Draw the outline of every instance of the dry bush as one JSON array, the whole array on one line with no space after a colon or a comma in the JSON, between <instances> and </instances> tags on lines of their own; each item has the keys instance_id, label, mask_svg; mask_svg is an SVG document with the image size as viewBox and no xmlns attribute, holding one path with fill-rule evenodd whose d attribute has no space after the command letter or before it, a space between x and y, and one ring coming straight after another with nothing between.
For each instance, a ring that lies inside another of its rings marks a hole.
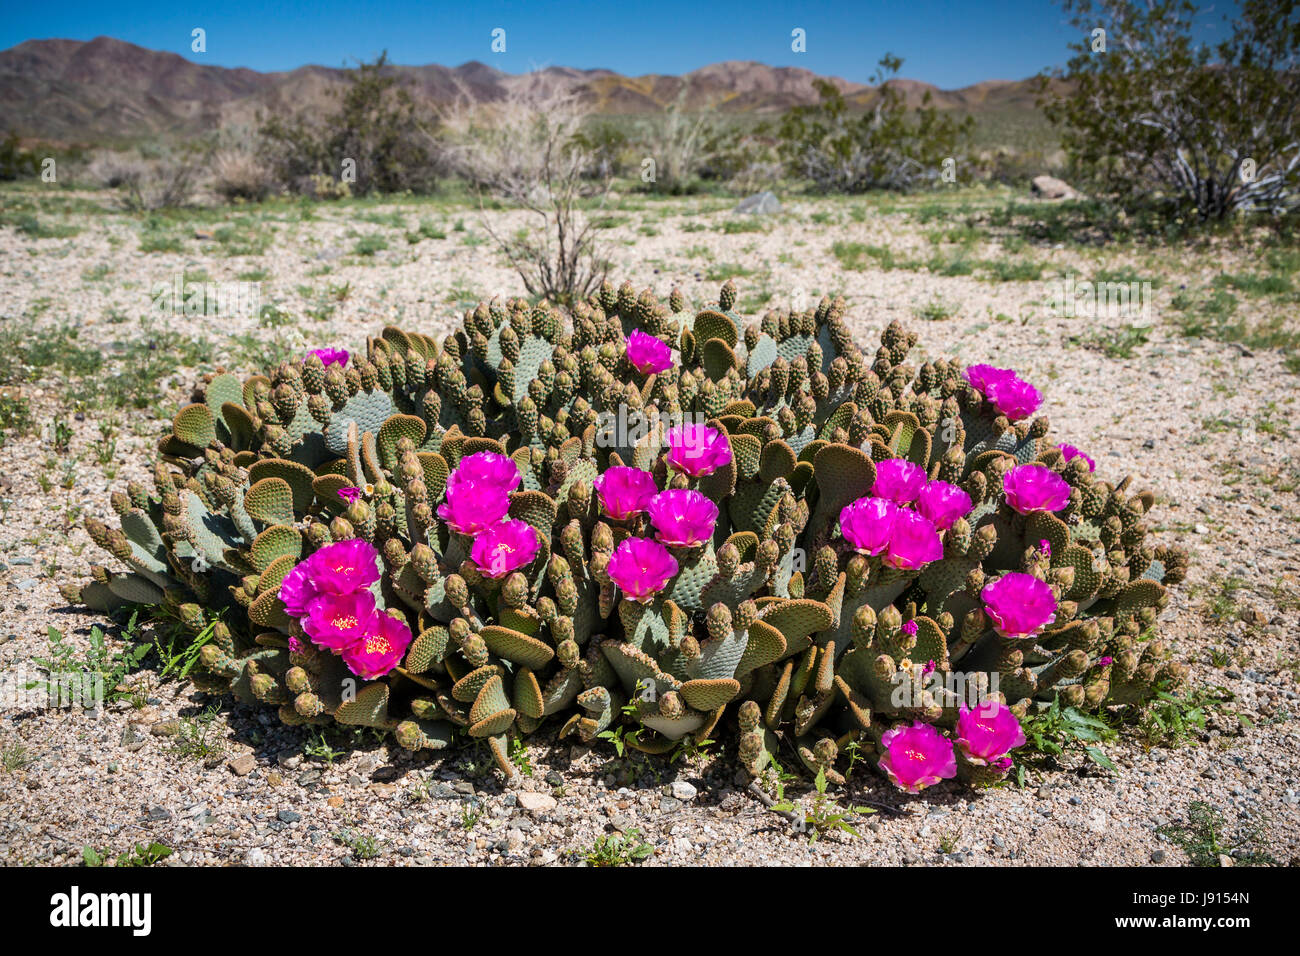
<instances>
[{"instance_id":1,"label":"dry bush","mask_svg":"<svg viewBox=\"0 0 1300 956\"><path fill-rule=\"evenodd\" d=\"M150 210L183 206L192 200L203 163L193 151L164 149L147 158L132 154L101 152L92 157L86 168L85 176L100 187L119 190L115 201L120 207L129 211Z\"/></svg>"},{"instance_id":2,"label":"dry bush","mask_svg":"<svg viewBox=\"0 0 1300 956\"><path fill-rule=\"evenodd\" d=\"M237 200L260 201L271 193L274 185L271 171L251 144L240 142L221 146L214 152L211 163L211 187L214 192L228 202Z\"/></svg>"},{"instance_id":3,"label":"dry bush","mask_svg":"<svg viewBox=\"0 0 1300 956\"><path fill-rule=\"evenodd\" d=\"M567 303L586 297L604 278L608 266L598 258L592 220L578 209L585 200L608 193L609 176L592 173L600 167L580 132L590 111L576 97L536 84L521 84L503 101L474 105L467 95L443 111L441 129L434 146L441 163L464 178L478 192L481 210L486 194L521 207L533 217L537 227L506 235L483 215L483 227L503 251L531 294Z\"/></svg>"},{"instance_id":4,"label":"dry bush","mask_svg":"<svg viewBox=\"0 0 1300 956\"><path fill-rule=\"evenodd\" d=\"M103 150L93 154L85 166L84 177L99 188L116 189L132 182L138 182L145 174L147 163L139 155Z\"/></svg>"},{"instance_id":5,"label":"dry bush","mask_svg":"<svg viewBox=\"0 0 1300 956\"><path fill-rule=\"evenodd\" d=\"M686 191L691 181L697 174L704 156L704 148L713 128L710 116L706 112L692 116L684 110L684 94L666 108L661 116L653 117L643 123L637 138L648 158L654 160L654 177L648 181L653 192L676 194Z\"/></svg>"}]
</instances>

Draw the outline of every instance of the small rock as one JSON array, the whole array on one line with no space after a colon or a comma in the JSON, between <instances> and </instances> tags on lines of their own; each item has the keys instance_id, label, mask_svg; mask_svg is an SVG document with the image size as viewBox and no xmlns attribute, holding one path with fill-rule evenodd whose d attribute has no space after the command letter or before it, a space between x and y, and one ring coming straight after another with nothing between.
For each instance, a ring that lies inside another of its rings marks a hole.
<instances>
[{"instance_id":1,"label":"small rock","mask_svg":"<svg viewBox=\"0 0 1300 956\"><path fill-rule=\"evenodd\" d=\"M1210 530L1209 527L1201 523L1197 523L1194 527L1195 534L1204 535L1209 534Z\"/></svg>"},{"instance_id":2,"label":"small rock","mask_svg":"<svg viewBox=\"0 0 1300 956\"><path fill-rule=\"evenodd\" d=\"M759 215L775 214L781 212L782 207L776 196L770 191L766 191L747 197L739 202L735 208L735 213Z\"/></svg>"},{"instance_id":3,"label":"small rock","mask_svg":"<svg viewBox=\"0 0 1300 956\"><path fill-rule=\"evenodd\" d=\"M1067 183L1060 179L1046 175L1041 175L1034 178L1031 183L1031 193L1038 198L1053 200L1078 198L1082 195Z\"/></svg>"},{"instance_id":4,"label":"small rock","mask_svg":"<svg viewBox=\"0 0 1300 956\"><path fill-rule=\"evenodd\" d=\"M299 822L302 818L300 813L288 810L282 810L277 813L277 817L281 822L290 823Z\"/></svg>"},{"instance_id":5,"label":"small rock","mask_svg":"<svg viewBox=\"0 0 1300 956\"><path fill-rule=\"evenodd\" d=\"M1235 862L1231 856L1224 854L1220 854L1218 857L1218 862L1220 867L1230 867L1235 866Z\"/></svg>"},{"instance_id":6,"label":"small rock","mask_svg":"<svg viewBox=\"0 0 1300 956\"><path fill-rule=\"evenodd\" d=\"M249 774L256 766L256 759L250 754L243 754L231 759L228 763L229 769L237 776L243 776Z\"/></svg>"},{"instance_id":7,"label":"small rock","mask_svg":"<svg viewBox=\"0 0 1300 956\"><path fill-rule=\"evenodd\" d=\"M334 796L327 798L326 802L329 807L337 809L343 807L344 801L342 797L338 796Z\"/></svg>"},{"instance_id":8,"label":"small rock","mask_svg":"<svg viewBox=\"0 0 1300 956\"><path fill-rule=\"evenodd\" d=\"M1167 854L1164 849L1156 849L1151 854L1150 858L1152 863L1159 864L1165 861Z\"/></svg>"},{"instance_id":9,"label":"small rock","mask_svg":"<svg viewBox=\"0 0 1300 956\"><path fill-rule=\"evenodd\" d=\"M669 794L674 798L683 802L688 802L694 799L698 794L697 788L688 782L679 780L671 783L668 790Z\"/></svg>"},{"instance_id":10,"label":"small rock","mask_svg":"<svg viewBox=\"0 0 1300 956\"><path fill-rule=\"evenodd\" d=\"M557 805L556 799L548 794L526 791L517 795L517 805L520 809L531 812L538 812L554 809Z\"/></svg>"}]
</instances>

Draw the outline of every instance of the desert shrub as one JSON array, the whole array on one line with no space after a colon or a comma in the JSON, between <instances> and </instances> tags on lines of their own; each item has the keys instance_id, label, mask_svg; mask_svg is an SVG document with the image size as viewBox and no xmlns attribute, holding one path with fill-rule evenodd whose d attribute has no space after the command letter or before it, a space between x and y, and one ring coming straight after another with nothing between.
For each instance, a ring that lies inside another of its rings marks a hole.
<instances>
[{"instance_id":1,"label":"desert shrub","mask_svg":"<svg viewBox=\"0 0 1300 956\"><path fill-rule=\"evenodd\" d=\"M902 93L890 81L902 65L902 59L885 55L871 81L880 85L874 101L865 112L855 113L838 88L828 80L816 80L820 103L791 108L782 118L778 132L778 152L790 175L809 181L818 192L856 193L872 189L907 190L936 175L943 159L953 157L974 128L971 117L959 122L932 107L928 92L922 104L909 112Z\"/></svg>"},{"instance_id":2,"label":"desert shrub","mask_svg":"<svg viewBox=\"0 0 1300 956\"><path fill-rule=\"evenodd\" d=\"M29 151L22 148L17 133L10 131L0 142L0 181L8 181L35 175L39 165L35 156Z\"/></svg>"},{"instance_id":3,"label":"desert shrub","mask_svg":"<svg viewBox=\"0 0 1300 956\"><path fill-rule=\"evenodd\" d=\"M212 191L228 202L236 200L260 201L271 193L275 185L271 169L259 153L256 142L250 137L234 134L226 136L213 153L210 165Z\"/></svg>"},{"instance_id":4,"label":"desert shrub","mask_svg":"<svg viewBox=\"0 0 1300 956\"><path fill-rule=\"evenodd\" d=\"M110 150L101 150L92 154L83 171L84 178L94 185L103 188L116 189L144 177L146 164L138 155Z\"/></svg>"},{"instance_id":5,"label":"desert shrub","mask_svg":"<svg viewBox=\"0 0 1300 956\"><path fill-rule=\"evenodd\" d=\"M1198 221L1221 220L1237 211L1288 212L1297 209L1300 178L1300 29L1295 0L1246 0L1228 38L1214 46L1196 44L1191 34L1196 8L1186 0L1139 4L1124 0L1064 0L1084 35L1062 75L1070 83L1049 95L1044 75L1041 104L1050 120L1062 128L1063 141L1078 175L1088 178L1090 190L1129 208L1156 205L1175 215ZM1104 52L1092 48L1104 40Z\"/></svg>"},{"instance_id":6,"label":"desert shrub","mask_svg":"<svg viewBox=\"0 0 1300 956\"><path fill-rule=\"evenodd\" d=\"M583 129L574 136L575 143L588 152L591 159L587 174L591 179L608 180L621 175L627 166L627 155L632 143L627 134L618 124L608 121L597 121L584 124Z\"/></svg>"},{"instance_id":7,"label":"desert shrub","mask_svg":"<svg viewBox=\"0 0 1300 956\"><path fill-rule=\"evenodd\" d=\"M481 223L521 277L528 293L567 303L584 296L602 280L606 267L597 255L596 222L579 208L583 203L608 191L609 178L594 174L598 164L582 133L589 109L574 96L540 87L520 87L502 102L471 104L467 97L444 110L436 146L440 163L467 181L477 194L482 208L492 196L517 205L528 212L534 227L506 233L500 223L484 217Z\"/></svg>"},{"instance_id":8,"label":"desert shrub","mask_svg":"<svg viewBox=\"0 0 1300 956\"><path fill-rule=\"evenodd\" d=\"M693 114L686 112L684 98L680 97L665 108L661 115L649 117L640 124L637 135L637 146L645 152L641 162L653 161L652 175L648 179L643 165L640 178L648 191L665 194L676 195L690 191L703 156L703 147L714 124L708 112Z\"/></svg>"},{"instance_id":9,"label":"desert shrub","mask_svg":"<svg viewBox=\"0 0 1300 956\"><path fill-rule=\"evenodd\" d=\"M118 190L117 205L129 211L153 210L183 206L191 201L205 162L200 147L154 147L147 155L102 151L92 156L85 169L85 177L98 186Z\"/></svg>"},{"instance_id":10,"label":"desert shrub","mask_svg":"<svg viewBox=\"0 0 1300 956\"><path fill-rule=\"evenodd\" d=\"M781 162L775 151L776 140L768 123L761 123L752 127L733 124L714 124L705 133L697 171L702 180L721 183L740 193L750 193L768 187L781 178L783 171Z\"/></svg>"},{"instance_id":11,"label":"desert shrub","mask_svg":"<svg viewBox=\"0 0 1300 956\"><path fill-rule=\"evenodd\" d=\"M437 179L427 136L430 119L421 114L410 94L388 67L385 53L372 63L362 63L347 73L346 82L339 93L338 109L322 117L304 112L289 116L273 115L263 119L259 132L263 142L261 154L278 181L296 190L321 182L321 176L340 181L349 186L348 194L391 193L405 191L421 193L435 189ZM344 175L349 159L354 166L355 181Z\"/></svg>"}]
</instances>

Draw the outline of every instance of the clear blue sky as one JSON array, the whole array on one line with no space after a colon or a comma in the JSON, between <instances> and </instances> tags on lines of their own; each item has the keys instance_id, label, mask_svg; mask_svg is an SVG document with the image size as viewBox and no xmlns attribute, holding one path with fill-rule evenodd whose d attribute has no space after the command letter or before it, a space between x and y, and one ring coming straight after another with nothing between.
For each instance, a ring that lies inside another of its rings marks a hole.
<instances>
[{"instance_id":1,"label":"clear blue sky","mask_svg":"<svg viewBox=\"0 0 1300 956\"><path fill-rule=\"evenodd\" d=\"M750 0L744 3L719 3L708 0L505 2L498 0L397 0L385 3L366 0L285 0L176 3L171 0L141 3L76 0L4 0L0 50L34 38L88 39L108 35L154 49L169 50L201 63L282 71L309 63L337 66L387 51L396 63L456 65L475 58L512 74L543 66L606 67L628 75L685 72L720 60L743 59L793 66L865 83L882 53L904 57L902 75L952 89L985 79L1020 79L1065 61L1073 34L1060 7L1048 0L903 0L803 3ZM1224 0L1214 12L1206 5L1204 38L1212 40L1222 34L1221 13L1234 5ZM206 29L207 53L191 53L190 36L194 27ZM506 30L506 53L493 53L490 47L493 28ZM807 52L791 52L791 30L806 30Z\"/></svg>"}]
</instances>

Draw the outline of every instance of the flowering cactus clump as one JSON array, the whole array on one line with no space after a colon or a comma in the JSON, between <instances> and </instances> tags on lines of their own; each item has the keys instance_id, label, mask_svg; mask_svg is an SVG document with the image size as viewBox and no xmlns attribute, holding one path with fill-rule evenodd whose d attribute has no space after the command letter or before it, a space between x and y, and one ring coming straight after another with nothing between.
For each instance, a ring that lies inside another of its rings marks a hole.
<instances>
[{"instance_id":1,"label":"flowering cactus clump","mask_svg":"<svg viewBox=\"0 0 1300 956\"><path fill-rule=\"evenodd\" d=\"M907 364L916 337L892 323L873 356L861 353L847 329L842 298L744 323L729 282L715 305L693 312L676 290L667 300L608 284L568 313L517 299L480 304L443 340L388 327L359 356L328 348L244 380L224 371L207 376L159 446L152 489L136 482L111 497L121 527L88 519L88 533L126 569L94 568L92 580L66 596L105 613L126 604L165 605L198 631L210 609L230 609L201 649L200 687L277 707L286 724L344 723L388 730L408 750L445 748L457 727L486 743L509 774L508 741L553 719L560 735L588 741L626 721L630 745L653 754L714 733L731 709L741 765L758 775L785 739L810 771L838 783L850 744L896 785L914 793L941 780L996 781L1024 740L1019 719L1056 701L1079 708L1136 707L1185 675L1154 632L1167 587L1185 576L1183 553L1148 543L1145 519L1155 496L1098 478L1087 454L1051 439L1039 392L1013 371L944 360Z\"/></svg>"}]
</instances>

